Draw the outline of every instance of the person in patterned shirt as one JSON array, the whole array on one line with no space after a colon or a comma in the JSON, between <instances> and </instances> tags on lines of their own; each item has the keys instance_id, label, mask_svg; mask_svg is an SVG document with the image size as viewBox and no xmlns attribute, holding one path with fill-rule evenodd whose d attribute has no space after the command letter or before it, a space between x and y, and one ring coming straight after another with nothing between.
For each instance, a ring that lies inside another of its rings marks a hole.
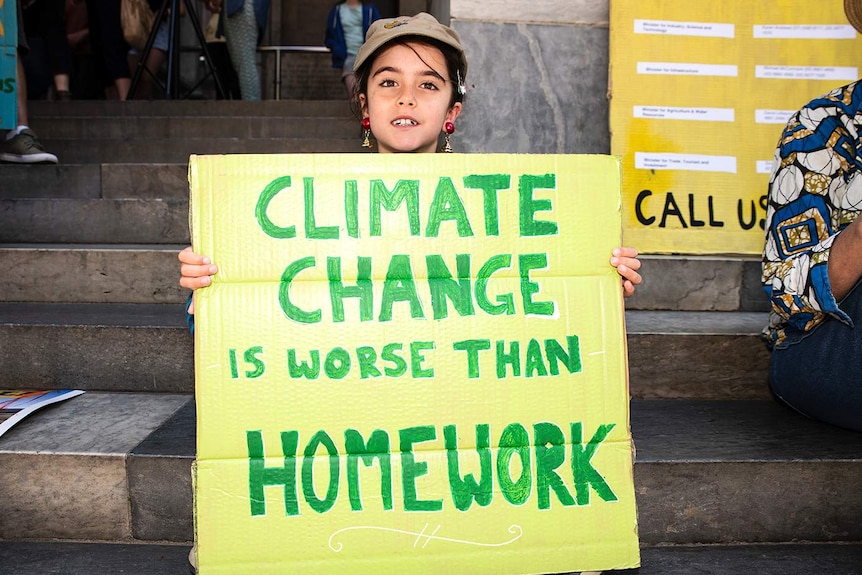
<instances>
[{"instance_id":1,"label":"person in patterned shirt","mask_svg":"<svg viewBox=\"0 0 862 575\"><path fill-rule=\"evenodd\" d=\"M862 208L862 79L812 100L790 118L779 141L769 185L765 245L762 258L762 284L772 303L772 313L762 336L772 350L769 373L770 388L777 398L807 416L862 432L862 288L858 287L862 274L862 219L857 219ZM845 0L845 13L853 27L862 33L862 0Z\"/></svg>"}]
</instances>

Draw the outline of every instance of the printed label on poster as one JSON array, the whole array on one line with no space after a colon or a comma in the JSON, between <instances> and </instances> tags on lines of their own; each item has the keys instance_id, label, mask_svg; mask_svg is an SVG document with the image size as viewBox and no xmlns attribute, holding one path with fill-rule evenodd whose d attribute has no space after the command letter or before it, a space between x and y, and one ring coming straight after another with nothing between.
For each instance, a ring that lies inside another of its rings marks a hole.
<instances>
[{"instance_id":1,"label":"printed label on poster","mask_svg":"<svg viewBox=\"0 0 862 575\"><path fill-rule=\"evenodd\" d=\"M853 27L849 25L776 25L755 25L753 28L753 37L758 39L855 39L856 33Z\"/></svg>"},{"instance_id":2,"label":"printed label on poster","mask_svg":"<svg viewBox=\"0 0 862 575\"><path fill-rule=\"evenodd\" d=\"M795 112L795 110L783 110L763 109L755 110L755 122L759 124L786 124L789 119Z\"/></svg>"},{"instance_id":3,"label":"printed label on poster","mask_svg":"<svg viewBox=\"0 0 862 575\"><path fill-rule=\"evenodd\" d=\"M859 78L858 71L858 67L828 67L806 66L790 66L758 65L755 68L756 78L767 79L815 80L853 81Z\"/></svg>"},{"instance_id":4,"label":"printed label on poster","mask_svg":"<svg viewBox=\"0 0 862 575\"><path fill-rule=\"evenodd\" d=\"M639 169L660 170L674 170L720 172L737 173L737 159L733 156L724 156L702 155L667 153L635 152L635 167Z\"/></svg>"},{"instance_id":5,"label":"printed label on poster","mask_svg":"<svg viewBox=\"0 0 862 575\"><path fill-rule=\"evenodd\" d=\"M650 34L708 37L734 38L735 34L735 26L732 24L697 22L684 22L660 20L634 20L634 31L638 34Z\"/></svg>"},{"instance_id":6,"label":"printed label on poster","mask_svg":"<svg viewBox=\"0 0 862 575\"><path fill-rule=\"evenodd\" d=\"M735 121L735 110L731 108L702 108L680 107L654 106L634 106L633 111L633 117L639 118L674 120L712 121L725 122L731 122Z\"/></svg>"},{"instance_id":7,"label":"printed label on poster","mask_svg":"<svg viewBox=\"0 0 862 575\"><path fill-rule=\"evenodd\" d=\"M710 76L717 76L734 77L738 76L738 66L734 65L723 65L688 63L658 62L637 62L637 73L646 75L650 74L667 75Z\"/></svg>"}]
</instances>

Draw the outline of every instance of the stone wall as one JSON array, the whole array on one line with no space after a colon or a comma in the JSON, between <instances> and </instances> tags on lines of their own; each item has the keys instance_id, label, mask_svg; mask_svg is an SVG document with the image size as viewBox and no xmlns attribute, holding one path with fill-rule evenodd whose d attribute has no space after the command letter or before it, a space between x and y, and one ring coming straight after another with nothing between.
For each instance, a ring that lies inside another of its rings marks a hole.
<instances>
[{"instance_id":1,"label":"stone wall","mask_svg":"<svg viewBox=\"0 0 862 575\"><path fill-rule=\"evenodd\" d=\"M608 0L449 0L451 24L461 37L469 60L467 101L452 143L458 151L512 153L608 153L610 148L608 117Z\"/></svg>"}]
</instances>

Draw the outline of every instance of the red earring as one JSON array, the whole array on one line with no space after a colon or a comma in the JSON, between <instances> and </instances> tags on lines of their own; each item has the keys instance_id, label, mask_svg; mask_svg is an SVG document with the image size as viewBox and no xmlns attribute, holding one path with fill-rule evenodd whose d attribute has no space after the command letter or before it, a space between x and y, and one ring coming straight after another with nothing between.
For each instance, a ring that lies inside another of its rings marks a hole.
<instances>
[{"instance_id":1,"label":"red earring","mask_svg":"<svg viewBox=\"0 0 862 575\"><path fill-rule=\"evenodd\" d=\"M364 117L361 122L361 124L363 131L363 137L362 148L371 148L372 146L370 139L371 134L370 125L370 120L368 117Z\"/></svg>"},{"instance_id":2,"label":"red earring","mask_svg":"<svg viewBox=\"0 0 862 575\"><path fill-rule=\"evenodd\" d=\"M440 150L446 153L452 153L453 151L450 140L450 135L455 132L455 127L454 122L448 121L444 123L444 145Z\"/></svg>"}]
</instances>

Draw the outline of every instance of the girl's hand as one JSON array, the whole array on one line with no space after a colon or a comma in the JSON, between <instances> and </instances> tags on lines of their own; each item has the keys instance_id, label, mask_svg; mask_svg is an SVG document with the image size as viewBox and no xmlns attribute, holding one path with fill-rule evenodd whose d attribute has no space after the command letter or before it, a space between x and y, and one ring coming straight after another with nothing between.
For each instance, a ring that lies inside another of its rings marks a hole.
<instances>
[{"instance_id":1,"label":"girl's hand","mask_svg":"<svg viewBox=\"0 0 862 575\"><path fill-rule=\"evenodd\" d=\"M208 286L212 283L212 276L218 272L218 268L211 262L210 258L194 253L190 246L179 252L178 257L181 263L180 269L181 275L179 282L181 286L193 290ZM188 313L194 314L194 302L188 307Z\"/></svg>"},{"instance_id":2,"label":"girl's hand","mask_svg":"<svg viewBox=\"0 0 862 575\"><path fill-rule=\"evenodd\" d=\"M634 294L636 286L642 283L642 278L638 271L641 266L641 261L637 258L638 252L635 248L625 247L622 247L613 249L610 264L616 268L621 277L624 295L625 297L629 297Z\"/></svg>"}]
</instances>

